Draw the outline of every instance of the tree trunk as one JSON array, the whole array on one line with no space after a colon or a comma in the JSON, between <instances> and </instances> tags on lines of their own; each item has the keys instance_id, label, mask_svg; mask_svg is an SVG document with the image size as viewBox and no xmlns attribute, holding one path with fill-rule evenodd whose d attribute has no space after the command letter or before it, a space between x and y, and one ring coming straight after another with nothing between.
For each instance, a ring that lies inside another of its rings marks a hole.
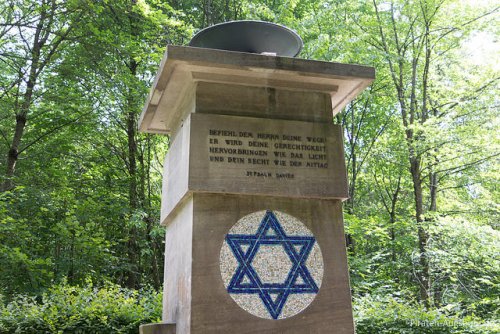
<instances>
[{"instance_id":1,"label":"tree trunk","mask_svg":"<svg viewBox=\"0 0 500 334\"><path fill-rule=\"evenodd\" d=\"M133 88L129 88L127 106L127 133L128 155L129 192L129 208L131 213L134 214L139 207L139 203L137 179L137 163L136 156L137 152L136 133L137 129L136 122L136 111L133 90ZM131 226L129 233L129 237L127 245L127 251L129 262L129 268L126 285L130 288L136 288L137 286L138 259L137 232L137 227ZM138 64L134 59L130 59L129 68L131 75L135 77Z\"/></svg>"},{"instance_id":2,"label":"tree trunk","mask_svg":"<svg viewBox=\"0 0 500 334\"><path fill-rule=\"evenodd\" d=\"M430 215L425 219L429 222L432 222L435 218L434 214L437 212L437 203L438 177L437 172L431 171L429 177L430 198L429 211ZM441 297L442 293L440 285L433 287L431 285L432 282L429 282L429 289L433 288L432 289L432 303L437 307L439 307ZM434 160L437 162L437 159Z\"/></svg>"},{"instance_id":3,"label":"tree trunk","mask_svg":"<svg viewBox=\"0 0 500 334\"><path fill-rule=\"evenodd\" d=\"M396 239L395 227L396 219L396 208L400 190L401 184L401 176L400 174L397 184L396 189L392 194L391 200L390 219L390 234L392 250L392 256L391 256L393 263L395 263L397 258L396 245L395 247Z\"/></svg>"},{"instance_id":4,"label":"tree trunk","mask_svg":"<svg viewBox=\"0 0 500 334\"><path fill-rule=\"evenodd\" d=\"M13 179L15 171L16 164L18 159L19 148L24 131L26 124L27 118L26 113L22 112L16 115L16 123L15 130L12 142L9 149L7 157L7 166L5 179L0 188L1 192L9 191L14 187L14 183Z\"/></svg>"},{"instance_id":5,"label":"tree trunk","mask_svg":"<svg viewBox=\"0 0 500 334\"><path fill-rule=\"evenodd\" d=\"M151 272L153 280L153 285L155 289L160 289L162 282L160 275L160 271L158 265L158 261L157 254L156 245L150 234L153 228L154 220L149 217L145 219L147 226L146 237L148 244L151 248L152 257L151 260Z\"/></svg>"},{"instance_id":6,"label":"tree trunk","mask_svg":"<svg viewBox=\"0 0 500 334\"><path fill-rule=\"evenodd\" d=\"M411 158L410 163L410 172L411 172L414 190L414 194L416 213L415 211L418 235L419 257L419 261L420 269L418 274L420 297L426 308L430 307L430 276L429 263L427 255L427 249L428 235L423 225L424 223L424 217L423 198L420 162L417 158Z\"/></svg>"},{"instance_id":7,"label":"tree trunk","mask_svg":"<svg viewBox=\"0 0 500 334\"><path fill-rule=\"evenodd\" d=\"M14 187L14 183L13 178L14 176L19 153L19 149L26 125L28 113L31 105L34 89L38 75L37 73L39 64L41 46L38 40L39 36L40 36L43 24L43 20L41 18L41 22L38 24L35 36L31 57L32 62L31 63L29 75L25 93L23 97L23 102L19 111L16 115L16 124L12 141L8 152L7 159L6 178L0 187L0 191L3 192L10 190Z\"/></svg>"},{"instance_id":8,"label":"tree trunk","mask_svg":"<svg viewBox=\"0 0 500 334\"><path fill-rule=\"evenodd\" d=\"M356 130L355 125L355 111L353 106L351 104L350 108L351 114L351 122L349 142L350 150L350 161L351 169L350 173L351 175L351 179L349 185L349 198L347 201L347 212L353 215L354 209L354 194L355 196L357 170L356 161L357 158L356 153L356 147L355 134Z\"/></svg>"},{"instance_id":9,"label":"tree trunk","mask_svg":"<svg viewBox=\"0 0 500 334\"><path fill-rule=\"evenodd\" d=\"M26 81L26 88L22 96L22 103L20 109L16 114L16 123L12 140L7 156L6 170L5 179L0 186L0 192L11 190L15 184L13 179L16 171L16 166L20 152L20 147L25 130L37 80L42 70L49 62L51 57L70 30L68 27L62 37L52 44L45 53L45 57L42 57L42 48L47 47L50 33L52 28L52 24L55 18L57 5L56 1L52 0L49 7L49 1L42 1L40 9L39 19L33 33L33 41L31 47L28 47L27 60L30 64L28 78L20 78L20 82ZM23 73L22 68L19 73Z\"/></svg>"}]
</instances>

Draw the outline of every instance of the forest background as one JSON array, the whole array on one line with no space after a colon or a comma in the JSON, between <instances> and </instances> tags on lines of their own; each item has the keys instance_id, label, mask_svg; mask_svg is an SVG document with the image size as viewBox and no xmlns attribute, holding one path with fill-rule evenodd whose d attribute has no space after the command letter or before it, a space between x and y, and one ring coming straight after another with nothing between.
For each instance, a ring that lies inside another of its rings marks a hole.
<instances>
[{"instance_id":1,"label":"forest background","mask_svg":"<svg viewBox=\"0 0 500 334\"><path fill-rule=\"evenodd\" d=\"M167 44L186 45L196 30L228 20L253 19L275 22L295 29L305 42L300 58L375 66L377 80L332 121L343 125L350 199L344 203L345 225L357 333L500 333L499 311L500 307L499 176L500 133L498 88L500 76L499 10L498 1L430 0L241 0L65 0L5 0L0 3L0 333L137 333L138 324L160 320L164 229L158 225L163 157L168 150L169 138L137 133L138 117Z\"/></svg>"}]
</instances>

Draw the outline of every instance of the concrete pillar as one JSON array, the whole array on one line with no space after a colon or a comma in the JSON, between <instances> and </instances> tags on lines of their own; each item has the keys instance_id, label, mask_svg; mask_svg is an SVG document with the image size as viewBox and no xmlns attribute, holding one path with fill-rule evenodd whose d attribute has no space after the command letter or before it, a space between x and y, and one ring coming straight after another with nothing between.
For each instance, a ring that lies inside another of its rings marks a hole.
<instances>
[{"instance_id":1,"label":"concrete pillar","mask_svg":"<svg viewBox=\"0 0 500 334\"><path fill-rule=\"evenodd\" d=\"M164 323L174 323L176 334L201 333L354 333L341 204L348 196L341 127L332 123L332 116L338 112L374 79L374 69L369 67L189 47L169 46L161 65L140 121L141 131L170 135L171 143L165 162L161 222L166 227L165 280L163 319Z\"/></svg>"}]
</instances>

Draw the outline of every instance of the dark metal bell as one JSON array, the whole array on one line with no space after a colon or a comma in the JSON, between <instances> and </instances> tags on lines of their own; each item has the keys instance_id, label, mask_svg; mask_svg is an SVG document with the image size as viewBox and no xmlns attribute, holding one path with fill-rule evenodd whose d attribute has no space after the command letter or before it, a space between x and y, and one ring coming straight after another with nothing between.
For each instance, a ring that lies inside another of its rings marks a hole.
<instances>
[{"instance_id":1,"label":"dark metal bell","mask_svg":"<svg viewBox=\"0 0 500 334\"><path fill-rule=\"evenodd\" d=\"M279 56L295 57L301 51L303 44L302 39L292 30L284 26L268 22L245 20L243 21L231 21L211 26L200 31L193 37L189 44L189 46L242 52L255 53L259 54L264 53L275 54Z\"/></svg>"}]
</instances>

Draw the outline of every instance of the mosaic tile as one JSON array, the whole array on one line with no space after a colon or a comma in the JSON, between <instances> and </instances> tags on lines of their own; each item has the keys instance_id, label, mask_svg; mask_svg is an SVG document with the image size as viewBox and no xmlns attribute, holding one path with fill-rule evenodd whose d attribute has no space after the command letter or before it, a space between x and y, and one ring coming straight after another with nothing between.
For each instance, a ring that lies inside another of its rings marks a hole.
<instances>
[{"instance_id":1,"label":"mosaic tile","mask_svg":"<svg viewBox=\"0 0 500 334\"><path fill-rule=\"evenodd\" d=\"M240 219L229 231L222 246L220 256L220 268L223 281L227 291L239 307L256 316L269 319L281 319L293 316L304 310L314 299L320 288L323 274L323 261L320 248L316 241L314 236L303 223L296 218L282 212L269 210L255 212Z\"/></svg>"}]
</instances>

